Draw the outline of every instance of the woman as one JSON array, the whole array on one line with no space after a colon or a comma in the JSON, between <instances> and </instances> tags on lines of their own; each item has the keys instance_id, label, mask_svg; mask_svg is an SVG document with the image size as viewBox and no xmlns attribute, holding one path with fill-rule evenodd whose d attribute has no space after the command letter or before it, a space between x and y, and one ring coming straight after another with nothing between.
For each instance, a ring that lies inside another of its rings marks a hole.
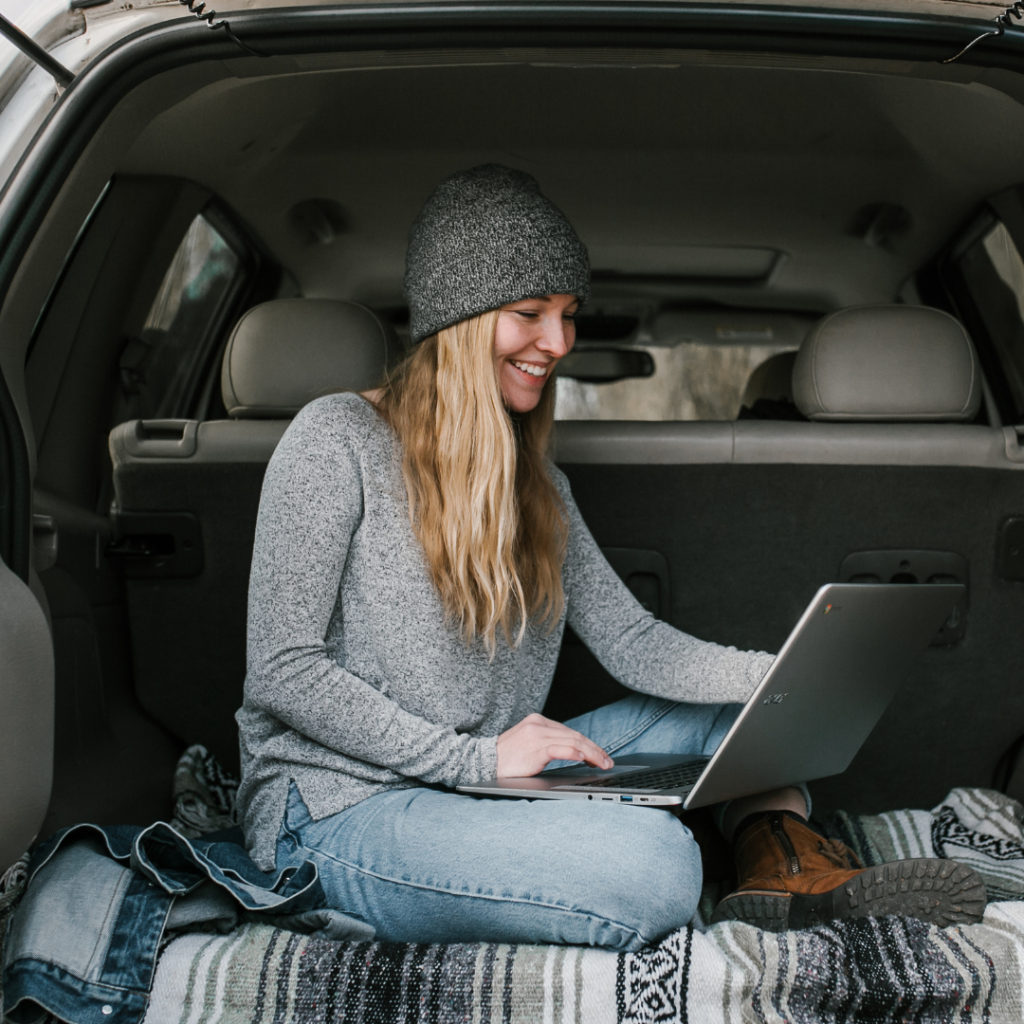
<instances>
[{"instance_id":1,"label":"woman","mask_svg":"<svg viewBox=\"0 0 1024 1024\"><path fill-rule=\"evenodd\" d=\"M711 753L773 658L701 642L657 621L639 605L608 565L579 515L564 476L548 461L556 364L574 345L574 313L588 295L587 252L568 222L527 174L487 165L452 177L440 185L412 227L405 283L415 349L379 392L323 397L301 410L267 468L250 587L248 674L240 724L244 780L239 795L251 854L264 870L314 859L331 905L370 922L381 939L429 942L486 940L579 943L632 951L684 924L694 915L701 884L700 853L687 828L669 812L579 802L476 799L451 792L459 784L535 774L559 758L609 768L613 755L642 751ZM744 885L720 916L787 922L792 906L815 906L857 874L838 845L826 843L802 823L808 809L803 790L792 788L733 802L721 817L727 836L736 831ZM611 673L638 694L563 725L541 716L567 621Z\"/></svg>"}]
</instances>

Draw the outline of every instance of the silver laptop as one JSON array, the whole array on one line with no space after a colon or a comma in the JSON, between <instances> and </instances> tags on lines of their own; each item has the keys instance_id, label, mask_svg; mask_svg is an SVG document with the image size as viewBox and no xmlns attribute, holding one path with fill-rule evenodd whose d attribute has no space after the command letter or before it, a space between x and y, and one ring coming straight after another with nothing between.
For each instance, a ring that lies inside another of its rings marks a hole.
<instances>
[{"instance_id":1,"label":"silver laptop","mask_svg":"<svg viewBox=\"0 0 1024 1024\"><path fill-rule=\"evenodd\" d=\"M582 764L548 770L534 777L497 779L458 787L458 791L480 795L615 802L641 806L683 805L694 808L843 772L877 723L896 692L965 593L961 584L828 584L816 594L747 704L712 757L640 753L615 759L614 768L602 771Z\"/></svg>"}]
</instances>

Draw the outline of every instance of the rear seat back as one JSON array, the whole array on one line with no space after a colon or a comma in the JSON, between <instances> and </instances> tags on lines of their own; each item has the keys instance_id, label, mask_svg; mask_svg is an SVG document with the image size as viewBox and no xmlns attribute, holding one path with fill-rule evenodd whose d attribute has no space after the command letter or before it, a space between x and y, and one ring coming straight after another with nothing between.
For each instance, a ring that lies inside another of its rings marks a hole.
<instances>
[{"instance_id":1,"label":"rear seat back","mask_svg":"<svg viewBox=\"0 0 1024 1024\"><path fill-rule=\"evenodd\" d=\"M555 457L570 478L577 502L602 548L613 549L623 565L666 563L661 616L698 636L749 648L777 650L818 586L837 579L846 556L863 551L947 551L966 559L970 613L964 638L951 647L930 649L847 774L812 785L819 806L873 811L888 806L932 806L953 785L989 785L996 758L1024 728L1024 687L1019 686L1019 666L1024 660L1024 584L1003 578L999 560L999 533L1007 518L1024 514L1024 455L1016 429L973 425L981 385L970 343L956 322L936 311L890 307L872 311L846 311L810 336L794 369L794 398L815 422L558 422ZM233 715L240 702L244 674L245 606L253 533L263 472L287 418L193 424L179 458L138 445L139 424L122 424L111 437L120 519L182 512L194 515L204 554L198 575L141 578L138 566L127 581L137 685L144 706L185 742L203 742L229 764L236 764L237 744ZM564 645L550 707L571 712L616 694L615 685L579 644Z\"/></svg>"},{"instance_id":2,"label":"rear seat back","mask_svg":"<svg viewBox=\"0 0 1024 1024\"><path fill-rule=\"evenodd\" d=\"M971 343L958 323L939 311L909 307L877 307L836 313L809 335L794 364L793 396L803 414L817 422L653 423L559 423L556 459L570 478L576 500L600 545L653 548L665 556L671 570L671 622L699 636L747 648L778 650L814 592L822 583L839 580L847 557L858 552L899 552L905 579L937 562L923 551L958 554L967 562L968 620L963 638L951 646L930 648L847 773L811 784L818 806L870 811L895 806L933 806L954 785L990 785L997 758L1024 729L1024 691L1019 669L1024 660L1024 588L1002 556L1002 532L1008 518L1024 514L1024 458L1017 429L973 425L980 399L980 377ZM594 670L577 664L578 676Z\"/></svg>"},{"instance_id":3,"label":"rear seat back","mask_svg":"<svg viewBox=\"0 0 1024 1024\"><path fill-rule=\"evenodd\" d=\"M140 701L151 715L184 743L203 743L227 765L238 767L238 740L233 716L241 702L244 677L247 588L258 504L266 465L292 417L308 401L332 391L363 390L376 386L401 349L391 326L360 305L328 300L288 299L263 304L245 313L231 335L222 364L222 395L231 419L218 421L132 421L116 427L110 437L115 493L115 525L126 582L136 690Z\"/></svg>"}]
</instances>

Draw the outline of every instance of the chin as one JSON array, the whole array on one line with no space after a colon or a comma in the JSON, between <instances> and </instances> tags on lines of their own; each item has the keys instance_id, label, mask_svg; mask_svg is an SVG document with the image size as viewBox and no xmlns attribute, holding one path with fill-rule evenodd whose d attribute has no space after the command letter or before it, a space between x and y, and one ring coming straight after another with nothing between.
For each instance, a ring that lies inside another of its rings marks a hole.
<instances>
[{"instance_id":1,"label":"chin","mask_svg":"<svg viewBox=\"0 0 1024 1024\"><path fill-rule=\"evenodd\" d=\"M521 414L525 414L531 411L536 407L537 403L535 402L530 403L518 401L506 401L506 404L510 412L516 412Z\"/></svg>"},{"instance_id":2,"label":"chin","mask_svg":"<svg viewBox=\"0 0 1024 1024\"><path fill-rule=\"evenodd\" d=\"M506 386L501 387L503 401L508 409L519 413L526 413L533 410L539 403L543 388L539 388L535 391L522 385L518 381L514 382L502 382Z\"/></svg>"},{"instance_id":3,"label":"chin","mask_svg":"<svg viewBox=\"0 0 1024 1024\"><path fill-rule=\"evenodd\" d=\"M506 393L503 396L505 403L509 410L524 414L533 410L539 403L541 395L540 390L536 393L530 392L523 392L518 390L510 395Z\"/></svg>"}]
</instances>

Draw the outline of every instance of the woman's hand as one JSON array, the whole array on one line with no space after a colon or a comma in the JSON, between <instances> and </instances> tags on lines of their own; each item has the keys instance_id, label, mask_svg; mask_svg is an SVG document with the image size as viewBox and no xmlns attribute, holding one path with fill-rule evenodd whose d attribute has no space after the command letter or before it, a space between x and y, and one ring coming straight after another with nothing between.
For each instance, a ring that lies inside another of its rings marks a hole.
<instances>
[{"instance_id":1,"label":"woman's hand","mask_svg":"<svg viewBox=\"0 0 1024 1024\"><path fill-rule=\"evenodd\" d=\"M602 749L580 733L534 712L499 736L497 742L497 774L499 778L529 777L538 774L552 760L582 761L601 769L611 768L614 762Z\"/></svg>"}]
</instances>

